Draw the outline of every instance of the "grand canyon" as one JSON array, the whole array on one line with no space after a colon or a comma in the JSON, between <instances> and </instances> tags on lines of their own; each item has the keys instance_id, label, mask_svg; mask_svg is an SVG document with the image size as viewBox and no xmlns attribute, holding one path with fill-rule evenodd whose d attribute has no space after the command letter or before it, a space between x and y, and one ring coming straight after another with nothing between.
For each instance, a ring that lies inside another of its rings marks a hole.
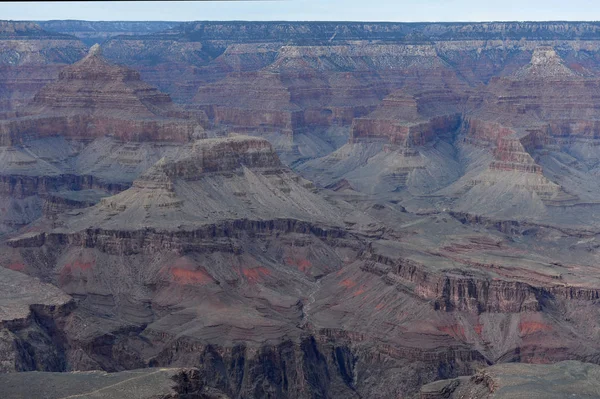
<instances>
[{"instance_id":1,"label":"grand canyon","mask_svg":"<svg viewBox=\"0 0 600 399\"><path fill-rule=\"evenodd\" d=\"M0 388L5 398L421 398L596 398L600 392L600 22L413 23L301 22L100 22L72 21L0 21Z\"/></svg>"}]
</instances>

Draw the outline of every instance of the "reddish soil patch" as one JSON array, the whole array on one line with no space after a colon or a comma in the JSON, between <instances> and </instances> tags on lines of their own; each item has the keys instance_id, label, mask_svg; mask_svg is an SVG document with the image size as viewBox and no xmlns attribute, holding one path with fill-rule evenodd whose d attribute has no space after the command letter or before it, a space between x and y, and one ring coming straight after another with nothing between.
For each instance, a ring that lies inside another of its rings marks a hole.
<instances>
[{"instance_id":1,"label":"reddish soil patch","mask_svg":"<svg viewBox=\"0 0 600 399\"><path fill-rule=\"evenodd\" d=\"M295 259L290 257L286 257L284 262L288 265L297 267L301 272L305 273L310 269L312 268L312 264L308 259L298 258Z\"/></svg>"},{"instance_id":2,"label":"reddish soil patch","mask_svg":"<svg viewBox=\"0 0 600 399\"><path fill-rule=\"evenodd\" d=\"M359 289L354 292L353 297L355 297L361 295L365 293L365 289L366 287L364 285L359 288Z\"/></svg>"},{"instance_id":3,"label":"reddish soil patch","mask_svg":"<svg viewBox=\"0 0 600 399\"><path fill-rule=\"evenodd\" d=\"M340 282L339 285L346 288L352 288L356 286L357 284L357 283L350 279L345 279Z\"/></svg>"},{"instance_id":4,"label":"reddish soil patch","mask_svg":"<svg viewBox=\"0 0 600 399\"><path fill-rule=\"evenodd\" d=\"M379 311L385 308L385 304L384 303L380 303L374 308L378 311Z\"/></svg>"},{"instance_id":5,"label":"reddish soil patch","mask_svg":"<svg viewBox=\"0 0 600 399\"><path fill-rule=\"evenodd\" d=\"M450 325L446 326L442 326L438 327L438 330L446 334L451 336L456 339L463 341L467 339L466 338L464 327L459 325Z\"/></svg>"},{"instance_id":6,"label":"reddish soil patch","mask_svg":"<svg viewBox=\"0 0 600 399\"><path fill-rule=\"evenodd\" d=\"M25 269L25 265L23 263L15 262L17 263L12 263L7 266L8 269L16 271L22 271Z\"/></svg>"},{"instance_id":7,"label":"reddish soil patch","mask_svg":"<svg viewBox=\"0 0 600 399\"><path fill-rule=\"evenodd\" d=\"M206 273L202 271L198 270L190 270L176 267L171 269L171 274L175 282L179 284L188 285L194 285L198 284L203 285L212 282L212 278Z\"/></svg>"},{"instance_id":8,"label":"reddish soil patch","mask_svg":"<svg viewBox=\"0 0 600 399\"><path fill-rule=\"evenodd\" d=\"M549 331L553 329L549 326L550 325L539 322L529 322L523 321L519 324L520 334L523 335L527 335L539 332Z\"/></svg>"},{"instance_id":9,"label":"reddish soil patch","mask_svg":"<svg viewBox=\"0 0 600 399\"><path fill-rule=\"evenodd\" d=\"M73 274L79 274L86 271L91 270L93 267L95 262L85 262L75 261L72 263L68 263L63 266L60 273L59 282L62 286L72 280Z\"/></svg>"},{"instance_id":10,"label":"reddish soil patch","mask_svg":"<svg viewBox=\"0 0 600 399\"><path fill-rule=\"evenodd\" d=\"M93 266L93 262L84 262L76 261L69 265L65 265L70 267L72 271L73 270L78 270L85 271L90 270Z\"/></svg>"},{"instance_id":11,"label":"reddish soil patch","mask_svg":"<svg viewBox=\"0 0 600 399\"><path fill-rule=\"evenodd\" d=\"M261 280L264 276L268 276L271 274L269 270L263 267L255 267L257 268L246 269L242 270L242 272L249 282L254 283L255 283Z\"/></svg>"}]
</instances>

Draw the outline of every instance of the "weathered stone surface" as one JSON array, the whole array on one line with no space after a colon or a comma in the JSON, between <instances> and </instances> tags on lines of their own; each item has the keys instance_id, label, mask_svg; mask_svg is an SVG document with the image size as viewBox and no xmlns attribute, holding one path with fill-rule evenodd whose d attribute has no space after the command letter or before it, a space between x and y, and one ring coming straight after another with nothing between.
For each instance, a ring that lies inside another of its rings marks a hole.
<instances>
[{"instance_id":1,"label":"weathered stone surface","mask_svg":"<svg viewBox=\"0 0 600 399\"><path fill-rule=\"evenodd\" d=\"M4 116L5 111L13 110L28 103L42 86L56 79L61 68L76 61L85 55L86 51L85 45L72 36L44 31L40 26L34 23L7 21L0 21L0 115Z\"/></svg>"},{"instance_id":2,"label":"weathered stone surface","mask_svg":"<svg viewBox=\"0 0 600 399\"><path fill-rule=\"evenodd\" d=\"M457 379L440 381L426 385L421 389L420 398L425 399L462 398L466 397L475 399L494 398L516 399L525 397L532 398L593 398L600 395L600 387L598 381L600 371L597 365L572 361L567 361L551 365L536 365L510 364L496 365L479 371L471 377L462 377Z\"/></svg>"},{"instance_id":3,"label":"weathered stone surface","mask_svg":"<svg viewBox=\"0 0 600 399\"><path fill-rule=\"evenodd\" d=\"M200 120L172 105L169 96L142 82L137 71L110 64L102 58L100 47L95 45L87 56L73 65L62 70L57 81L46 86L38 92L28 107L18 111L16 118L3 121L0 128L2 140L0 144L5 146L18 144L33 138L41 138L59 135L71 139L90 140L109 135L124 141L166 141L183 143L189 141L195 132L202 130L202 113L197 114Z\"/></svg>"},{"instance_id":4,"label":"weathered stone surface","mask_svg":"<svg viewBox=\"0 0 600 399\"><path fill-rule=\"evenodd\" d=\"M197 397L206 398L226 398L226 396L218 396L218 392L212 392L204 388L199 384L194 386L197 370L189 369L166 368L156 369L149 369L125 371L118 373L109 373L97 371L66 373L48 373L36 372L4 374L0 377L4 395L13 399L37 397L51 399L57 399L67 397L105 398L124 398L141 399L162 398L160 399Z\"/></svg>"},{"instance_id":5,"label":"weathered stone surface","mask_svg":"<svg viewBox=\"0 0 600 399\"><path fill-rule=\"evenodd\" d=\"M15 263L0 269L0 372L7 372L37 370L59 370L64 369L64 354L61 350L60 336L55 325L56 321L70 312L74 306L72 298L51 284L43 283L20 272L24 265L20 263Z\"/></svg>"}]
</instances>

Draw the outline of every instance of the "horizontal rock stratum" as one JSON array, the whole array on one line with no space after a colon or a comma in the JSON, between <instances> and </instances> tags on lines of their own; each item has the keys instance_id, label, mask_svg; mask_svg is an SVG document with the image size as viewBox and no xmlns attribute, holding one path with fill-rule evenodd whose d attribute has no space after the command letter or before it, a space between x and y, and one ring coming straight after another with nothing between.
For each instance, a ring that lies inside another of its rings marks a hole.
<instances>
[{"instance_id":1,"label":"horizontal rock stratum","mask_svg":"<svg viewBox=\"0 0 600 399\"><path fill-rule=\"evenodd\" d=\"M192 114L184 111L173 105L169 96L142 81L138 72L134 70L111 64L102 57L99 45L94 45L83 59L61 70L58 80L43 87L34 97L29 105L17 111L17 116L3 121L0 127L0 145L13 145L29 139L59 136L72 139L91 140L99 137L110 136L120 140L131 141L161 141L185 143L202 129L202 113Z\"/></svg>"}]
</instances>

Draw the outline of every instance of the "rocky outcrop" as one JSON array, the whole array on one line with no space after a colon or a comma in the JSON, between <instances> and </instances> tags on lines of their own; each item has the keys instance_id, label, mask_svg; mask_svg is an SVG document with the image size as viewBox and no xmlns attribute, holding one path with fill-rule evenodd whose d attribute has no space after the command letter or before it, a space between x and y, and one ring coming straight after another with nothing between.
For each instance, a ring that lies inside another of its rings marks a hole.
<instances>
[{"instance_id":1,"label":"rocky outcrop","mask_svg":"<svg viewBox=\"0 0 600 399\"><path fill-rule=\"evenodd\" d=\"M600 372L597 365L572 361L548 365L538 365L506 364L496 365L479 371L471 377L463 377L451 380L438 381L424 386L421 390L420 399L429 399L458 398L467 397L475 399L494 398L513 398L525 396L536 397L561 398L570 396L577 397L591 397L596 396L599 389L597 379Z\"/></svg>"},{"instance_id":2,"label":"rocky outcrop","mask_svg":"<svg viewBox=\"0 0 600 399\"><path fill-rule=\"evenodd\" d=\"M342 213L315 193L313 184L301 178L282 165L270 144L264 139L238 136L228 138L200 140L182 149L171 159L164 158L139 177L130 189L109 198L104 198L98 206L68 222L67 231L77 231L89 228L97 229L103 226L116 230L132 230L152 228L171 230L175 223L187 230L222 222L239 221L251 222L258 221L300 220L310 222L318 221L328 226L340 226Z\"/></svg>"},{"instance_id":3,"label":"rocky outcrop","mask_svg":"<svg viewBox=\"0 0 600 399\"><path fill-rule=\"evenodd\" d=\"M28 107L19 111L16 118L3 121L0 131L3 138L1 145L14 145L28 139L49 137L59 135L70 139L89 140L108 135L124 141L159 141L186 142L195 134L202 130L202 115L198 114L199 120L172 105L169 97L141 81L138 72L122 67L110 64L102 58L99 46L94 46L84 59L61 71L57 82L45 86L34 98Z\"/></svg>"},{"instance_id":4,"label":"rocky outcrop","mask_svg":"<svg viewBox=\"0 0 600 399\"><path fill-rule=\"evenodd\" d=\"M15 109L28 103L41 87L57 78L59 72L61 68L78 60L85 55L86 49L84 44L72 36L45 31L38 25L34 23L7 21L0 21L0 112Z\"/></svg>"},{"instance_id":5,"label":"rocky outcrop","mask_svg":"<svg viewBox=\"0 0 600 399\"><path fill-rule=\"evenodd\" d=\"M421 92L417 95L411 95L403 91L397 91L384 99L378 109L366 116L354 120L350 139L350 143L355 143L362 140L383 139L390 143L411 148L422 146L436 140L439 136L456 131L461 124L462 116L460 112L461 105L467 98L463 95L441 90L436 92L431 91Z\"/></svg>"},{"instance_id":6,"label":"rocky outcrop","mask_svg":"<svg viewBox=\"0 0 600 399\"><path fill-rule=\"evenodd\" d=\"M60 321L73 310L74 306L72 299L57 288L25 275L16 270L22 270L23 264L15 263L10 266L13 270L2 268L0 270L0 284L2 288L2 295L0 299L0 371L4 373L8 372L37 370L44 371L61 371L65 369L65 356L64 340L60 326Z\"/></svg>"}]
</instances>

